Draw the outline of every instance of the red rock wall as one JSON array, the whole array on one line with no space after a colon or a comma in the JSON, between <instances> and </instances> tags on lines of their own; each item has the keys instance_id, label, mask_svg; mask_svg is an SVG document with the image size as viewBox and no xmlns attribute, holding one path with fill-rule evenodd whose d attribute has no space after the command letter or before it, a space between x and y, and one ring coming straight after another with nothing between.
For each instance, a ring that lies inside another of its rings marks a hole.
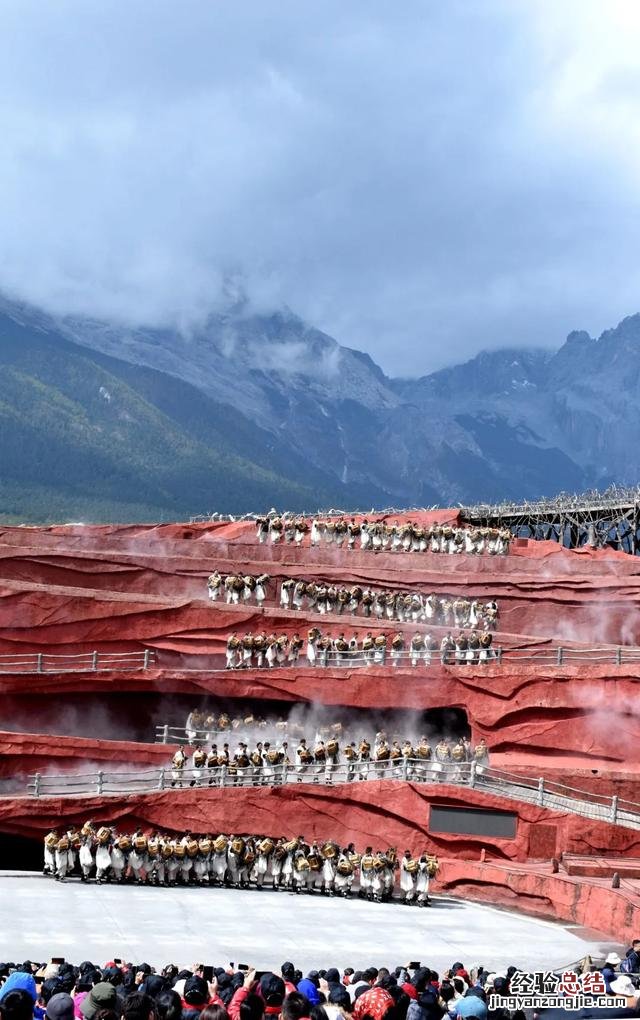
<instances>
[{"instance_id":1,"label":"red rock wall","mask_svg":"<svg viewBox=\"0 0 640 1020\"><path fill-rule=\"evenodd\" d=\"M81 823L88 818L105 818L122 825L172 830L185 829L200 832L228 831L294 835L355 842L358 846L388 844L418 852L426 845L444 856L478 860L482 849L487 850L492 858L505 861L525 861L535 856L547 859L563 852L578 854L612 852L640 856L640 832L561 814L472 790L388 781L369 781L333 787L302 784L298 787L172 790L151 794L110 795L106 797L50 798L9 797L0 799L0 831L39 836L49 826L61 821ZM516 839L491 839L470 835L452 835L430 832L429 809L431 804L485 808L518 814Z\"/></svg>"}]
</instances>

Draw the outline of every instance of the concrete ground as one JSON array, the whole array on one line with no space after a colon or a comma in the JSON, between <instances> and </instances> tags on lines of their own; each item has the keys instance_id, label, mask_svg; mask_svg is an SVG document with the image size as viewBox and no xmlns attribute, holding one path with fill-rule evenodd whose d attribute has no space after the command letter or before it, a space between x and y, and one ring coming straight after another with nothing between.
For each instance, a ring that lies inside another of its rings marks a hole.
<instances>
[{"instance_id":1,"label":"concrete ground","mask_svg":"<svg viewBox=\"0 0 640 1020\"><path fill-rule=\"evenodd\" d=\"M602 955L615 946L607 937L474 903L433 895L431 908L406 907L397 903L379 904L269 891L84 885L74 878L62 884L32 873L5 873L0 876L0 960L44 960L60 955L77 964L86 958L102 964L114 957L159 967L169 962L187 966L198 963L226 966L229 962L254 964L259 969L275 968L288 959L305 972L312 967L386 965L391 967L417 959L441 972L459 959L469 966L478 963L500 970L513 963L527 970L552 969L572 963L587 954Z\"/></svg>"}]
</instances>

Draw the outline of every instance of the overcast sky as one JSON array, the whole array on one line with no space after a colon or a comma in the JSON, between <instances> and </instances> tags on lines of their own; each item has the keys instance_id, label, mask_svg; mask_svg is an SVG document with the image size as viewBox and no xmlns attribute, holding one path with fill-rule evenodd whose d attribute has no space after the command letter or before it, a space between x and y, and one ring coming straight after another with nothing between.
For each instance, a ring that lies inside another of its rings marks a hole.
<instances>
[{"instance_id":1,"label":"overcast sky","mask_svg":"<svg viewBox=\"0 0 640 1020\"><path fill-rule=\"evenodd\" d=\"M637 0L166 0L0 0L0 287L55 311L79 311L142 322L175 322L189 328L239 288L259 310L286 305L345 344L367 350L392 374L422 372L472 356L481 348L507 345L558 345L573 327L597 333L640 308L640 5Z\"/></svg>"}]
</instances>

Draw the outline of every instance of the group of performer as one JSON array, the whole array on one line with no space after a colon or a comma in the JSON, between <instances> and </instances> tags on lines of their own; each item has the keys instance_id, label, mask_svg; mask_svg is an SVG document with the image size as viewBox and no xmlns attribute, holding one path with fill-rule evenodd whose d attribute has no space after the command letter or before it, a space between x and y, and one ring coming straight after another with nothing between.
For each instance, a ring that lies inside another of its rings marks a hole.
<instances>
[{"instance_id":1,"label":"group of performer","mask_svg":"<svg viewBox=\"0 0 640 1020\"><path fill-rule=\"evenodd\" d=\"M360 780L390 778L421 782L465 782L469 779L471 762L480 773L489 767L489 749L483 737L474 747L465 736L453 740L443 736L433 746L425 735L413 746L411 740L388 739L387 734L379 730L372 743L365 738L340 745L338 737L332 734L326 741L318 736L312 742L301 736L291 755L288 742L257 741L253 749L244 741L239 741L236 750L232 753L228 742L212 743L210 748L197 744L188 756L183 745L174 753L171 763L171 787L220 786L269 786L295 782L332 783L336 781L354 782Z\"/></svg>"},{"instance_id":2,"label":"group of performer","mask_svg":"<svg viewBox=\"0 0 640 1020\"><path fill-rule=\"evenodd\" d=\"M420 525L413 521L402 522L371 518L361 518L342 516L323 518L315 517L310 520L302 516L272 514L256 518L258 543L270 542L275 545L281 542L302 545L308 533L312 547L323 543L341 548L396 552L423 552L476 555L486 553L492 555L504 555L508 553L512 536L510 530L485 527L459 527L449 524Z\"/></svg>"},{"instance_id":3,"label":"group of performer","mask_svg":"<svg viewBox=\"0 0 640 1020\"><path fill-rule=\"evenodd\" d=\"M285 609L310 610L322 614L333 613L340 615L347 612L354 616L360 613L366 618L372 617L403 622L423 622L447 626L481 628L485 630L495 630L497 623L499 609L494 599L486 602L460 597L440 597L434 594L388 590L373 590L359 585L347 586L328 585L322 582L306 582L294 579L286 579L280 585L280 606Z\"/></svg>"},{"instance_id":4,"label":"group of performer","mask_svg":"<svg viewBox=\"0 0 640 1020\"><path fill-rule=\"evenodd\" d=\"M352 842L343 848L337 841L306 840L302 835L292 839L262 835L206 834L186 833L177 835L156 831L146 834L139 828L132 833L122 832L107 824L99 825L89 820L81 828L53 829L44 837L44 873L61 882L79 872L82 882L131 882L161 886L198 885L268 888L349 897L356 883L361 897L380 902L391 899L398 876L402 902L427 906L430 880L437 874L439 864L436 856L426 851L415 856L407 849L399 860L395 847L374 851L370 845L359 853Z\"/></svg>"},{"instance_id":5,"label":"group of performer","mask_svg":"<svg viewBox=\"0 0 640 1020\"><path fill-rule=\"evenodd\" d=\"M404 660L413 667L430 666L435 654L444 665L458 665L486 663L499 656L500 650L494 646L491 631L463 630L453 635L449 630L438 643L431 633L417 633L409 638L401 632L391 635L367 632L363 638L355 634L347 638L343 631L334 636L313 627L307 633L306 642L297 631L291 636L263 631L256 634L250 631L242 635L232 631L226 641L226 669L275 668L297 665L302 654L310 667L378 666L386 664L388 652L392 666L398 667Z\"/></svg>"},{"instance_id":6,"label":"group of performer","mask_svg":"<svg viewBox=\"0 0 640 1020\"><path fill-rule=\"evenodd\" d=\"M423 622L447 626L480 628L484 630L495 630L498 617L498 608L496 600L483 601L458 596L446 596L394 590L381 590L355 585L349 586L329 584L322 581L307 581L291 578L281 581L279 601L282 609L309 610L324 614L328 613L357 615L404 622ZM254 600L260 608L268 594L269 575L222 574L216 570L208 577L207 586L210 600L216 602L224 595L227 604L247 603Z\"/></svg>"}]
</instances>

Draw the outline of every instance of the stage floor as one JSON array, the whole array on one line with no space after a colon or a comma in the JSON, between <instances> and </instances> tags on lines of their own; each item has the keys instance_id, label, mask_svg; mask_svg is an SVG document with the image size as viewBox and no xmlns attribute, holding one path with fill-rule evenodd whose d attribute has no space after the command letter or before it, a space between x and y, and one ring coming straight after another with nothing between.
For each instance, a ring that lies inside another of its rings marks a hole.
<instances>
[{"instance_id":1,"label":"stage floor","mask_svg":"<svg viewBox=\"0 0 640 1020\"><path fill-rule=\"evenodd\" d=\"M190 888L163 888L82 884L76 879L61 884L33 873L7 873L0 875L0 960L47 960L52 956L63 956L75 964L87 959L103 964L115 956L134 963L146 962L158 968L169 962L187 966L197 962L225 967L231 961L256 965L258 969L276 968L289 959L305 973L312 967L386 965L392 967L417 959L441 972L459 959L469 966L480 963L492 969L503 969L512 963L524 969L555 969L589 954L600 955L618 947L604 936L466 901L435 895L430 908L405 907L398 903L378 904L301 894Z\"/></svg>"}]
</instances>

